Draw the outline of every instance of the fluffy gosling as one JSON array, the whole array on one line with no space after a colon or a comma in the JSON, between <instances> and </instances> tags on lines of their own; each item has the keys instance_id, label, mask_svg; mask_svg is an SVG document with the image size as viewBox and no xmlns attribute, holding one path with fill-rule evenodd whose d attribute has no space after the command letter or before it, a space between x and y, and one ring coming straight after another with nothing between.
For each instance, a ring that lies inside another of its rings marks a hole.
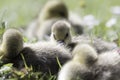
<instances>
[{"instance_id":1,"label":"fluffy gosling","mask_svg":"<svg viewBox=\"0 0 120 80\"><path fill-rule=\"evenodd\" d=\"M51 41L63 43L67 44L71 42L71 38L70 29L71 25L69 24L70 23L65 20L60 20L58 21L57 22L53 24L52 29L51 37Z\"/></svg>"},{"instance_id":2,"label":"fluffy gosling","mask_svg":"<svg viewBox=\"0 0 120 80\"><path fill-rule=\"evenodd\" d=\"M10 58L8 59L16 57L23 48L23 39L21 33L15 29L8 29L8 31L7 29L3 35L2 43L0 47L0 55L4 57L2 58Z\"/></svg>"},{"instance_id":3,"label":"fluffy gosling","mask_svg":"<svg viewBox=\"0 0 120 80\"><path fill-rule=\"evenodd\" d=\"M120 78L120 66L119 68L120 64L120 55L118 51L117 50L113 50L113 51L104 52L100 54L99 53L98 59L95 64L91 69L91 70L94 75L94 79L92 80L119 80Z\"/></svg>"},{"instance_id":4,"label":"fluffy gosling","mask_svg":"<svg viewBox=\"0 0 120 80\"><path fill-rule=\"evenodd\" d=\"M15 64L13 66L19 69L21 69L25 67L23 59L21 56L22 55L23 55L25 59L25 63L26 63L28 67L31 67L32 65L33 71L39 71L43 73L52 74L57 74L58 72L58 71L62 65L72 58L72 56L69 52L69 50L65 49L63 46L59 45L52 44L51 42L37 42L39 43L29 44L24 45L24 47L22 51L21 50L20 54L15 57L11 59L11 63Z\"/></svg>"},{"instance_id":5,"label":"fluffy gosling","mask_svg":"<svg viewBox=\"0 0 120 80\"><path fill-rule=\"evenodd\" d=\"M51 40L55 42L62 42L66 45L72 49L70 50L75 49L73 48L77 45L75 44L81 43L85 43L90 45L94 47L97 51L99 53L111 50L118 47L117 46L116 44L112 42L108 42L98 38L90 38L90 37L85 35L81 35L76 37L72 37L71 39L71 35L70 31L71 25L66 21L58 21L53 25L52 29ZM61 28L62 29L63 27L64 31L63 29L62 32L58 29Z\"/></svg>"},{"instance_id":6,"label":"fluffy gosling","mask_svg":"<svg viewBox=\"0 0 120 80\"><path fill-rule=\"evenodd\" d=\"M98 57L98 56L95 50L90 46L86 44L79 44L81 45L77 45L73 51L73 55L74 55L73 59L68 62L64 65L60 71L58 76L58 80L91 80L93 79L93 75L89 72L91 72L89 68L95 63Z\"/></svg>"},{"instance_id":7,"label":"fluffy gosling","mask_svg":"<svg viewBox=\"0 0 120 80\"><path fill-rule=\"evenodd\" d=\"M72 58L72 56L69 51L70 50L67 50L64 46L53 44L55 43L47 42L40 42L32 44L24 44L24 48L23 45L23 41L22 36L20 32L14 29L10 29L8 30L4 33L3 38L2 44L0 50L0 54L3 55L3 59L2 57L4 63L13 63L13 66L17 68L17 69L21 69L25 67L25 63L28 67L33 67L33 71L39 71L44 73L53 74L57 74L58 72L58 71L62 65ZM23 58L24 57L25 60L23 60ZM21 56L23 55L23 57Z\"/></svg>"},{"instance_id":8,"label":"fluffy gosling","mask_svg":"<svg viewBox=\"0 0 120 80\"><path fill-rule=\"evenodd\" d=\"M48 1L45 5L41 11L40 16L39 14L39 19L40 23L42 23L47 20L52 19L53 19L56 18L54 19L59 18L66 18L67 20L68 16L68 10L65 4L64 3L64 2L57 0L51 0L53 1Z\"/></svg>"}]
</instances>

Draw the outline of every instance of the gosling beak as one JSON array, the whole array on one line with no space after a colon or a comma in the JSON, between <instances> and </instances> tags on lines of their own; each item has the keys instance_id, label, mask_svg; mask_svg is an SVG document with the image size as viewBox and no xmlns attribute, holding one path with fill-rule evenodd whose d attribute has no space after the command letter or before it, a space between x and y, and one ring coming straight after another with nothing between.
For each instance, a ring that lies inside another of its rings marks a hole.
<instances>
[{"instance_id":1,"label":"gosling beak","mask_svg":"<svg viewBox=\"0 0 120 80\"><path fill-rule=\"evenodd\" d=\"M57 42L60 44L65 44L64 40L58 40Z\"/></svg>"}]
</instances>

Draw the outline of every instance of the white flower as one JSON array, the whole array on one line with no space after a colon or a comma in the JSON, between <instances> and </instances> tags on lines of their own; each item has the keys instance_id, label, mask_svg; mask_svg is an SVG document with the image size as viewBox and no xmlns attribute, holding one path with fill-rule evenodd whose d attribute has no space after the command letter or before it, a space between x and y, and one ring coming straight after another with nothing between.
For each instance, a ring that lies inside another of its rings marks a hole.
<instances>
[{"instance_id":1,"label":"white flower","mask_svg":"<svg viewBox=\"0 0 120 80\"><path fill-rule=\"evenodd\" d=\"M107 21L106 26L106 27L110 27L114 26L117 22L117 19L115 18L111 18L111 19Z\"/></svg>"},{"instance_id":2,"label":"white flower","mask_svg":"<svg viewBox=\"0 0 120 80\"><path fill-rule=\"evenodd\" d=\"M6 66L5 66L0 69L0 73L7 72L5 71L10 71L12 69L10 67Z\"/></svg>"},{"instance_id":3,"label":"white flower","mask_svg":"<svg viewBox=\"0 0 120 80\"><path fill-rule=\"evenodd\" d=\"M72 12L70 12L69 16L69 20L72 22L76 24L78 24L82 25L82 19L79 14Z\"/></svg>"},{"instance_id":4,"label":"white flower","mask_svg":"<svg viewBox=\"0 0 120 80\"><path fill-rule=\"evenodd\" d=\"M95 26L99 25L100 22L98 20L97 21L93 15L86 15L88 16L84 16L83 19L83 23L86 27L87 25L89 29L91 29Z\"/></svg>"},{"instance_id":5,"label":"white flower","mask_svg":"<svg viewBox=\"0 0 120 80\"><path fill-rule=\"evenodd\" d=\"M116 15L120 15L120 6L115 6L111 8L111 12Z\"/></svg>"}]
</instances>

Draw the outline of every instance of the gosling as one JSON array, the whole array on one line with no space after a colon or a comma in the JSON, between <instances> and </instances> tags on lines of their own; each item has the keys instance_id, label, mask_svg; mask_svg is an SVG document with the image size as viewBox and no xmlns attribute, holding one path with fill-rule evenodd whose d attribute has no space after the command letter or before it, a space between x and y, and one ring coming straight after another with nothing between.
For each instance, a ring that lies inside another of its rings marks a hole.
<instances>
[{"instance_id":1,"label":"gosling","mask_svg":"<svg viewBox=\"0 0 120 80\"><path fill-rule=\"evenodd\" d=\"M17 69L21 69L25 67L25 64L26 63L28 66L28 67L32 66L33 67L33 71L39 71L45 73L57 74L58 71L63 64L72 58L72 56L69 51L70 50L67 50L64 46L53 44L55 43L47 42L40 42L28 44L28 43L23 44L23 41L22 36L20 32L14 29L10 29L8 30L4 33L3 38L2 44L0 49L0 53L3 57L2 59L4 63L13 63L13 66L17 68ZM24 56L25 60L25 63L24 62L23 58ZM23 56L22 58L22 54Z\"/></svg>"},{"instance_id":2,"label":"gosling","mask_svg":"<svg viewBox=\"0 0 120 80\"><path fill-rule=\"evenodd\" d=\"M69 22L65 20L61 20L57 21L57 22L53 24L52 29L51 37L51 41L60 43L69 44L71 41L71 35L70 28L71 26Z\"/></svg>"},{"instance_id":3,"label":"gosling","mask_svg":"<svg viewBox=\"0 0 120 80\"><path fill-rule=\"evenodd\" d=\"M56 0L51 0L53 1L48 1L42 9L39 15L37 21L36 19L34 23L33 21L32 26L31 23L27 30L26 36L30 39L34 38L40 40L40 41L43 40L48 40L50 39L51 29L52 25L57 21L63 19L67 20L72 26L72 30L73 28L72 33L75 34L81 34L85 31L83 31L83 26L82 26L76 22L72 21L69 17L70 17L68 11L67 7L64 2Z\"/></svg>"},{"instance_id":4,"label":"gosling","mask_svg":"<svg viewBox=\"0 0 120 80\"><path fill-rule=\"evenodd\" d=\"M96 52L90 45L86 44L81 44L77 45L73 51L72 55L73 54L74 55L73 59L68 62L64 65L60 71L58 76L58 80L93 80L93 76L90 70L90 67L97 61L98 57L97 53Z\"/></svg>"},{"instance_id":5,"label":"gosling","mask_svg":"<svg viewBox=\"0 0 120 80\"><path fill-rule=\"evenodd\" d=\"M29 44L24 45L24 47L22 51L21 51L19 55L12 59L11 62L15 64L13 65L19 69L21 69L21 68L25 67L24 62L22 59L21 54L24 56L25 60L26 63L28 67L32 66L34 72L35 71L39 71L43 73L50 74L50 73L53 74L53 75L58 73L58 71L62 65L72 58L72 55L70 54L69 49L68 51L65 47L64 49L64 46L53 44L49 42L37 42L39 43Z\"/></svg>"},{"instance_id":6,"label":"gosling","mask_svg":"<svg viewBox=\"0 0 120 80\"><path fill-rule=\"evenodd\" d=\"M6 58L7 59L11 59L15 57L16 57L23 48L23 39L21 33L15 29L8 29L8 31L7 29L3 35L2 43L0 47L0 56L3 56L4 60Z\"/></svg>"},{"instance_id":7,"label":"gosling","mask_svg":"<svg viewBox=\"0 0 120 80\"><path fill-rule=\"evenodd\" d=\"M39 14L39 19L40 23L42 23L47 20L51 19L62 18L66 18L67 20L68 16L68 11L67 7L64 3L64 2L57 0L59 1L53 0L52 1L48 1L42 9L40 15Z\"/></svg>"},{"instance_id":8,"label":"gosling","mask_svg":"<svg viewBox=\"0 0 120 80\"><path fill-rule=\"evenodd\" d=\"M73 50L75 46L79 43L86 43L92 46L96 49L98 53L100 53L111 50L118 47L117 46L116 44L112 42L108 42L98 38L92 38L88 36L84 35L81 35L76 37L72 37L71 32L71 26L68 22L64 20L65 21L59 20L61 21L57 21L52 27L51 37L51 41L58 42L62 42L67 46ZM61 27L62 33L60 30ZM63 29L65 30L62 30Z\"/></svg>"},{"instance_id":9,"label":"gosling","mask_svg":"<svg viewBox=\"0 0 120 80\"><path fill-rule=\"evenodd\" d=\"M105 53L99 54L99 56L97 62L95 64L92 69L92 73L94 74L94 80L119 80L120 78L120 66L119 68L120 64L120 55L118 49L116 51L116 49L112 51L103 52Z\"/></svg>"},{"instance_id":10,"label":"gosling","mask_svg":"<svg viewBox=\"0 0 120 80\"><path fill-rule=\"evenodd\" d=\"M51 28L53 24L54 26L54 23L62 19L64 19L69 22L72 26L71 25L72 30L72 34L81 34L85 31L83 31L83 26L77 23L77 20L76 22L71 20L70 17L73 16L74 20L75 18L73 15L69 14L71 15L69 15L67 7L62 1L53 1L55 0L48 2L42 10L40 15L39 18L39 22L41 22L41 25L39 30L38 31L37 35L39 39L39 40L43 39L47 40L45 39L49 40L49 37L51 33ZM49 9L51 10L48 10Z\"/></svg>"},{"instance_id":11,"label":"gosling","mask_svg":"<svg viewBox=\"0 0 120 80\"><path fill-rule=\"evenodd\" d=\"M58 78L58 80L119 80L120 78L120 56L119 49L116 49L112 51L103 52L102 54L97 54L95 51L95 55L94 57L88 56L89 53L89 55L93 54L92 50L96 51L91 47L91 49L86 46L82 47L84 48L77 47L78 45L77 45L73 51L73 55L74 55L73 59L69 61L69 62L64 65L59 73ZM83 45L79 44L81 45L79 46L84 46ZM80 54L82 55L79 55Z\"/></svg>"}]
</instances>

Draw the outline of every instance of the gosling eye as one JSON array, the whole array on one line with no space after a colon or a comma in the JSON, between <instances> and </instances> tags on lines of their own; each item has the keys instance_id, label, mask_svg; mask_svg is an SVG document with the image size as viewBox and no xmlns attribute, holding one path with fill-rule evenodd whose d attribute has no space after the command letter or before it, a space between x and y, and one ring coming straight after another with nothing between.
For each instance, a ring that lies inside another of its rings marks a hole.
<instances>
[{"instance_id":1,"label":"gosling eye","mask_svg":"<svg viewBox=\"0 0 120 80\"><path fill-rule=\"evenodd\" d=\"M65 17L65 14L62 12L60 12L60 16Z\"/></svg>"},{"instance_id":2,"label":"gosling eye","mask_svg":"<svg viewBox=\"0 0 120 80\"><path fill-rule=\"evenodd\" d=\"M65 36L65 40L68 36L68 32Z\"/></svg>"},{"instance_id":3,"label":"gosling eye","mask_svg":"<svg viewBox=\"0 0 120 80\"><path fill-rule=\"evenodd\" d=\"M56 38L54 34L53 35L53 36L56 41Z\"/></svg>"}]
</instances>

